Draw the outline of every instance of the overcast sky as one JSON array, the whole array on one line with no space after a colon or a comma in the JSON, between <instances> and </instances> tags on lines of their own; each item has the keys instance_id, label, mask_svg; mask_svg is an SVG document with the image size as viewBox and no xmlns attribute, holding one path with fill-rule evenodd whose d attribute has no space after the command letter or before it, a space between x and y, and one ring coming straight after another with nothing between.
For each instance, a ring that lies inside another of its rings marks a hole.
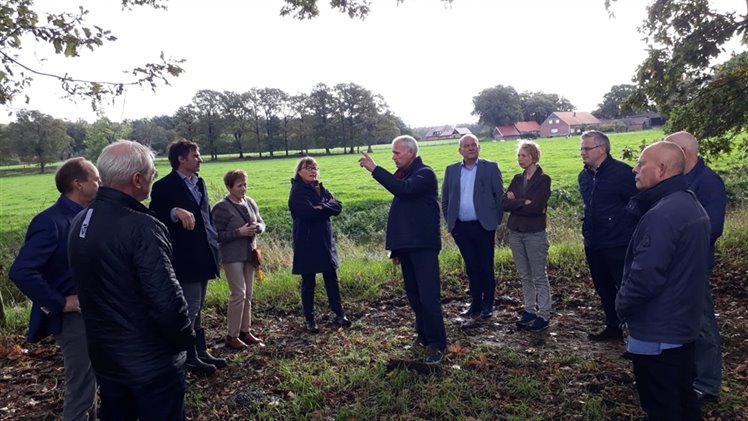
<instances>
[{"instance_id":1,"label":"overcast sky","mask_svg":"<svg viewBox=\"0 0 748 421\"><path fill-rule=\"evenodd\" d=\"M277 87L291 94L310 91L315 84L355 83L383 96L393 111L412 127L476 122L471 99L483 89L500 84L511 85L519 92L527 90L561 94L582 111L593 111L613 84L629 83L644 55L646 46L637 30L646 13L647 0L620 0L614 4L615 18L609 18L603 0L455 0L451 6L436 0L379 0L373 1L371 14L364 22L327 9L326 0L321 0L321 16L307 22L279 16L282 0L171 0L168 11L157 11L144 7L122 12L116 0L35 0L41 11L81 5L90 10L88 22L110 29L119 39L93 53L84 51L79 59L52 58L47 45L24 44L24 62L39 70L98 80L122 80L121 71L157 59L161 51L172 57L185 59L185 72L168 86L156 90L132 88L105 111L108 118L117 121L174 113L178 107L188 104L198 89L244 92L253 87ZM62 100L58 84L37 78L29 91L32 103L25 105L19 99L11 108L34 108L59 118L96 120L88 103ZM713 0L721 9L745 12L744 0ZM3 112L0 121L11 121Z\"/></svg>"}]
</instances>

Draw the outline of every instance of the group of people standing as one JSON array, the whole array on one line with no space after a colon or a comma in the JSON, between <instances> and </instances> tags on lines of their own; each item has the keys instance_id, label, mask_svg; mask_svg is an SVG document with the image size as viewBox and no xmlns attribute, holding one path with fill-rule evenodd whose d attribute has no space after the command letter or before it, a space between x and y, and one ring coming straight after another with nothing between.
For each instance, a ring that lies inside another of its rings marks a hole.
<instances>
[{"instance_id":1,"label":"group of people standing","mask_svg":"<svg viewBox=\"0 0 748 421\"><path fill-rule=\"evenodd\" d=\"M256 239L266 228L256 202L246 195L248 178L243 170L228 171L223 180L229 193L211 209L204 180L197 175L202 161L197 143L181 139L169 146L170 173L158 181L153 152L139 143L121 140L104 148L95 166L81 157L68 160L59 169L54 180L61 195L57 202L32 220L24 244L10 270L9 276L33 302L28 338L32 343L52 334L62 350L65 367L64 420L93 419L117 420L184 419L184 369L208 376L228 363L209 354L201 316L209 280L218 277L221 264L230 288L226 346L234 350L264 343L251 328L251 304L254 275L262 257ZM698 158L698 143L691 135L682 131L644 149L635 169L610 157L610 141L602 132L582 133L580 153L585 166L578 178L584 205L583 231L586 259L606 317L604 330L589 335L589 340L623 340L622 324L629 327L627 350L632 356L642 406L650 417L698 418L698 399L718 396L721 370L719 338L708 280L714 261L714 244L722 231L726 202L723 181ZM494 269L495 231L508 211L509 243L521 281L524 306L515 324L524 330L541 331L548 328L551 317L551 291L546 269L548 260L547 209L552 180L540 168L540 147L533 141L520 141L516 159L522 171L514 176L505 192L498 164L479 158L480 144L474 135L465 135L458 142L462 160L446 168L439 201L437 174L420 158L418 141L407 135L392 140L392 158L397 169L393 174L364 153L358 163L393 196L387 221L385 246L393 262L401 266L406 295L415 316L415 345L425 350L424 362L431 364L442 361L447 345L440 286L441 212L463 258L470 287L470 300L461 316L476 319L492 318L496 283ZM293 220L293 273L301 276L301 298L306 331L319 332L314 310L315 274L322 274L334 325L344 327L352 325L343 309L337 274L339 262L330 218L341 213L343 204L319 180L319 166L312 157L300 158L294 172L288 204ZM96 408L97 384L102 405ZM150 197L150 209L139 203Z\"/></svg>"}]
</instances>

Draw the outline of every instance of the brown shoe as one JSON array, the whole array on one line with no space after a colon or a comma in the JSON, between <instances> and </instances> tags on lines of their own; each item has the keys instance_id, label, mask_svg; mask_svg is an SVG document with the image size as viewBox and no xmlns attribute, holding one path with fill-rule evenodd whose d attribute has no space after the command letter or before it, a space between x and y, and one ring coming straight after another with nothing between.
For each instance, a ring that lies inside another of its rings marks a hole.
<instances>
[{"instance_id":1,"label":"brown shoe","mask_svg":"<svg viewBox=\"0 0 748 421\"><path fill-rule=\"evenodd\" d=\"M226 346L232 349L237 350L242 350L247 348L247 344L240 339L236 337L234 337L227 335L226 338Z\"/></svg>"},{"instance_id":2,"label":"brown shoe","mask_svg":"<svg viewBox=\"0 0 748 421\"><path fill-rule=\"evenodd\" d=\"M264 346L263 340L259 338L254 335L250 332L240 332L239 339L245 343L249 345L257 345Z\"/></svg>"}]
</instances>

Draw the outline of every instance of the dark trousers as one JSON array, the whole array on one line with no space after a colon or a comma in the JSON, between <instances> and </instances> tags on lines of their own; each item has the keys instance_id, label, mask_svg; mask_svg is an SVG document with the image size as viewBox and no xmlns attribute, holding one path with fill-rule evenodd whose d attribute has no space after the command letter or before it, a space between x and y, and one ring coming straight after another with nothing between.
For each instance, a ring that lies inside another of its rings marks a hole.
<instances>
[{"instance_id":1,"label":"dark trousers","mask_svg":"<svg viewBox=\"0 0 748 421\"><path fill-rule=\"evenodd\" d=\"M694 375L694 349L693 342L678 348L665 350L659 355L641 355L633 354L632 359L636 384L642 408L650 420L702 420L701 413L698 401L692 386Z\"/></svg>"},{"instance_id":2,"label":"dark trousers","mask_svg":"<svg viewBox=\"0 0 748 421\"><path fill-rule=\"evenodd\" d=\"M322 273L330 310L338 316L344 315L342 307L339 285L336 270L334 268L328 271ZM311 321L315 319L314 310L314 293L316 285L316 273L310 274L302 274L301 287L301 294L303 311L306 320Z\"/></svg>"},{"instance_id":3,"label":"dark trousers","mask_svg":"<svg viewBox=\"0 0 748 421\"><path fill-rule=\"evenodd\" d=\"M491 312L493 308L496 283L494 273L494 261L495 231L488 231L483 228L478 221L464 222L457 220L451 233L459 249L465 264L465 270L469 279L471 299L471 309L475 311Z\"/></svg>"},{"instance_id":4,"label":"dark trousers","mask_svg":"<svg viewBox=\"0 0 748 421\"><path fill-rule=\"evenodd\" d=\"M417 334L427 346L443 351L446 349L446 334L443 317L440 294L439 262L438 258L439 250L425 249L413 249L411 250L401 250L396 252L401 264L405 289L408 300L415 314L415 325Z\"/></svg>"},{"instance_id":5,"label":"dark trousers","mask_svg":"<svg viewBox=\"0 0 748 421\"><path fill-rule=\"evenodd\" d=\"M141 421L180 421L185 419L184 401L185 385L184 373L181 368L176 372L170 372L162 375L150 383L139 385L127 385L114 382L97 376L100 388L101 406L100 413L102 421L128 421L137 419Z\"/></svg>"},{"instance_id":6,"label":"dark trousers","mask_svg":"<svg viewBox=\"0 0 748 421\"><path fill-rule=\"evenodd\" d=\"M585 246L585 254L593 282L594 287L600 299L605 316L605 325L612 327L619 327L620 321L615 310L615 300L622 278L625 255L627 246L600 249L592 249Z\"/></svg>"}]
</instances>

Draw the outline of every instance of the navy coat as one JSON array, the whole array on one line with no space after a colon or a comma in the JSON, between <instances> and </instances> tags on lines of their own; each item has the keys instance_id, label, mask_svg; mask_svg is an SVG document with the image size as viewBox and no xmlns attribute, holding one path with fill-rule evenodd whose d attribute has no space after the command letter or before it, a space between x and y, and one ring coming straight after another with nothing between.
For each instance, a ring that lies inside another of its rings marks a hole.
<instances>
[{"instance_id":1,"label":"navy coat","mask_svg":"<svg viewBox=\"0 0 748 421\"><path fill-rule=\"evenodd\" d=\"M335 240L333 236L330 217L338 215L342 210L342 203L329 201L334 197L320 182L320 193L318 194L314 187L299 180L292 179L288 205L293 221L293 257L292 274L304 274L321 273L337 268L339 264ZM314 207L318 205L322 205L321 210Z\"/></svg>"},{"instance_id":2,"label":"navy coat","mask_svg":"<svg viewBox=\"0 0 748 421\"><path fill-rule=\"evenodd\" d=\"M28 334L27 338L29 342L36 342L50 335L60 333L62 325L62 313L66 296L77 294L69 269L67 240L71 222L82 207L64 196L60 196L55 204L34 217L29 225L24 244L19 251L18 255L10 268L8 276L16 285L32 302Z\"/></svg>"},{"instance_id":3,"label":"navy coat","mask_svg":"<svg viewBox=\"0 0 748 421\"><path fill-rule=\"evenodd\" d=\"M154 183L151 194L150 208L156 216L168 229L173 248L173 266L179 283L200 282L218 277L219 273L220 254L217 239L213 243L208 240L202 210L210 214L208 196L203 179L198 178L198 187L202 194L202 200L199 205L177 171L172 172ZM195 228L191 231L184 229L180 221L175 222L171 220L170 211L176 207L183 208L193 213L195 220Z\"/></svg>"}]
</instances>

